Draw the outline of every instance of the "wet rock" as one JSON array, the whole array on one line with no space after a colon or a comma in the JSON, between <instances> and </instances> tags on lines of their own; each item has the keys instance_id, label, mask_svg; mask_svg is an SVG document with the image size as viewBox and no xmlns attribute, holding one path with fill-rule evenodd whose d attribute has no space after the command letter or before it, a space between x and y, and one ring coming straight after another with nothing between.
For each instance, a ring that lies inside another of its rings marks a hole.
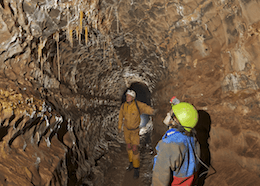
<instances>
[{"instance_id":1,"label":"wet rock","mask_svg":"<svg viewBox=\"0 0 260 186\"><path fill-rule=\"evenodd\" d=\"M14 1L10 2L5 1L1 4L0 29L0 77L2 90L0 97L1 125L2 129L0 146L1 154L1 182L11 185L68 185L73 182L84 183L89 185L102 184L106 181L102 179L108 167L122 150L120 146L124 144L123 136L117 135L118 112L124 91L134 82L144 83L152 94L152 105L160 110L154 117L154 129L161 134L166 130L161 121L170 109L169 100L174 94L182 101L190 102L200 110L209 113L211 128L199 127L198 130L206 131L207 136L200 136L204 152L201 157L218 172L205 180L205 185L253 185L259 182L258 138L259 118L257 114L259 110L259 20L259 3L255 1L221 1L217 2L200 0L170 1L93 1L89 2L63 1ZM151 172L147 172L146 184L150 184ZM18 158L25 160L15 164L11 161ZM147 167L151 166L151 162L145 159ZM239 170L230 173L231 169Z\"/></svg>"},{"instance_id":2,"label":"wet rock","mask_svg":"<svg viewBox=\"0 0 260 186\"><path fill-rule=\"evenodd\" d=\"M63 141L65 145L66 145L70 148L72 148L73 144L73 140L70 138L70 134L68 133L66 133L63 137Z\"/></svg>"}]
</instances>

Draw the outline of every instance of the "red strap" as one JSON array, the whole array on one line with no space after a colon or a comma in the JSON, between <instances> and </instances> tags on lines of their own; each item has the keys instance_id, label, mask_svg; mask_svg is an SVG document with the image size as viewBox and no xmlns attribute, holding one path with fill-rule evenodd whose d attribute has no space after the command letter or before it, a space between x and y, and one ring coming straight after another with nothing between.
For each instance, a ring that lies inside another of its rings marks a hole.
<instances>
[{"instance_id":1,"label":"red strap","mask_svg":"<svg viewBox=\"0 0 260 186\"><path fill-rule=\"evenodd\" d=\"M191 186L193 183L194 179L194 175L191 175L193 176L182 178L173 176L173 181L171 185L172 186Z\"/></svg>"}]
</instances>

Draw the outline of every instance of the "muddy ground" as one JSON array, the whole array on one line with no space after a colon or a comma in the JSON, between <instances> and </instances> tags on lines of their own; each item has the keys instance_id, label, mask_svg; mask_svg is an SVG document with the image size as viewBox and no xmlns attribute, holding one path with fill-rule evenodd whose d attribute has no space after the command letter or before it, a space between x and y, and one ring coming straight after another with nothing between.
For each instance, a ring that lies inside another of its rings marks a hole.
<instances>
[{"instance_id":1,"label":"muddy ground","mask_svg":"<svg viewBox=\"0 0 260 186\"><path fill-rule=\"evenodd\" d=\"M125 148L125 144L121 144L121 151L118 155L116 159L114 159L113 163L110 167L105 175L105 184L103 185L110 186L151 186L152 174L153 158L155 153L154 150L156 144L159 140L161 137L161 135L152 131L149 132L141 136L140 141L140 172L139 179L133 179L134 170L129 171L125 170L129 163L128 160L128 156Z\"/></svg>"}]
</instances>

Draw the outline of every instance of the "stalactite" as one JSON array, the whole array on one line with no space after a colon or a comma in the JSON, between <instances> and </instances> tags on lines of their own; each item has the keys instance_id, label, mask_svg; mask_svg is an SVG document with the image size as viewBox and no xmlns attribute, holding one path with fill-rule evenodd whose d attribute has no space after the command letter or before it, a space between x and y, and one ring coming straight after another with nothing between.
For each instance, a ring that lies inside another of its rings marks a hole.
<instances>
[{"instance_id":1,"label":"stalactite","mask_svg":"<svg viewBox=\"0 0 260 186\"><path fill-rule=\"evenodd\" d=\"M96 42L97 46L95 47L100 48L99 45L100 40L99 35L96 37Z\"/></svg>"},{"instance_id":2,"label":"stalactite","mask_svg":"<svg viewBox=\"0 0 260 186\"><path fill-rule=\"evenodd\" d=\"M105 60L106 56L105 51L106 53L106 41L104 39L103 46L103 60Z\"/></svg>"},{"instance_id":3,"label":"stalactite","mask_svg":"<svg viewBox=\"0 0 260 186\"><path fill-rule=\"evenodd\" d=\"M73 47L73 29L71 28L69 28L69 39L71 47Z\"/></svg>"},{"instance_id":4,"label":"stalactite","mask_svg":"<svg viewBox=\"0 0 260 186\"><path fill-rule=\"evenodd\" d=\"M67 5L67 24L68 22L67 29L67 39L69 40L71 48L72 46L73 48L73 39L72 35L73 33L73 29L71 28L70 19L69 5Z\"/></svg>"},{"instance_id":5,"label":"stalactite","mask_svg":"<svg viewBox=\"0 0 260 186\"><path fill-rule=\"evenodd\" d=\"M42 50L42 40L40 37L40 43L38 47L38 62L41 62ZM41 70L42 68L42 63L41 65Z\"/></svg>"},{"instance_id":6,"label":"stalactite","mask_svg":"<svg viewBox=\"0 0 260 186\"><path fill-rule=\"evenodd\" d=\"M88 28L89 27L85 26L85 43L87 47L88 37Z\"/></svg>"},{"instance_id":7,"label":"stalactite","mask_svg":"<svg viewBox=\"0 0 260 186\"><path fill-rule=\"evenodd\" d=\"M42 50L44 47L47 40L47 39L46 37L43 41L42 36L40 39L40 43L38 47L38 62L40 62L41 66L41 70L43 70L43 62L44 62L42 58Z\"/></svg>"},{"instance_id":8,"label":"stalactite","mask_svg":"<svg viewBox=\"0 0 260 186\"><path fill-rule=\"evenodd\" d=\"M59 32L56 32L55 37L55 38L57 45L57 58L58 72L58 79L60 82L60 63L59 48Z\"/></svg>"},{"instance_id":9,"label":"stalactite","mask_svg":"<svg viewBox=\"0 0 260 186\"><path fill-rule=\"evenodd\" d=\"M76 33L76 39L79 40L79 27L77 25L75 29Z\"/></svg>"},{"instance_id":10,"label":"stalactite","mask_svg":"<svg viewBox=\"0 0 260 186\"><path fill-rule=\"evenodd\" d=\"M117 9L116 10L117 25L117 34L119 34L119 17Z\"/></svg>"},{"instance_id":11,"label":"stalactite","mask_svg":"<svg viewBox=\"0 0 260 186\"><path fill-rule=\"evenodd\" d=\"M83 25L83 14L84 16L83 11L80 11L80 22L79 26L80 24L79 29L79 34L78 39L79 37L79 43L81 43L81 36Z\"/></svg>"}]
</instances>

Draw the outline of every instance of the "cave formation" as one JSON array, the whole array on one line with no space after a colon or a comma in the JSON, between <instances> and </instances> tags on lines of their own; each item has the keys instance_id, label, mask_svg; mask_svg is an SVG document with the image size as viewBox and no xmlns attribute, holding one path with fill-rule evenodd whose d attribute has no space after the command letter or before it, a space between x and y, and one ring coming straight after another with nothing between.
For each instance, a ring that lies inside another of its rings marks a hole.
<instances>
[{"instance_id":1,"label":"cave formation","mask_svg":"<svg viewBox=\"0 0 260 186\"><path fill-rule=\"evenodd\" d=\"M201 158L210 168L207 173L205 168L201 169L200 185L211 186L227 185L231 186L260 185L260 147L259 143L260 119L258 114L260 110L260 80L258 56L260 52L260 2L256 0L115 0L58 1L50 0L34 1L30 0L1 0L0 11L0 51L0 125L0 185L38 185L64 186L77 185L126 185L124 167L127 163L123 138L117 134L118 112L128 87L138 89L141 101L146 102L159 111L152 118L152 130L145 134L140 146L141 156L141 173L137 185L151 185L153 148L167 129L162 122L170 108L169 100L172 96L195 105L199 112L199 121L196 127L202 151Z\"/></svg>"}]
</instances>

